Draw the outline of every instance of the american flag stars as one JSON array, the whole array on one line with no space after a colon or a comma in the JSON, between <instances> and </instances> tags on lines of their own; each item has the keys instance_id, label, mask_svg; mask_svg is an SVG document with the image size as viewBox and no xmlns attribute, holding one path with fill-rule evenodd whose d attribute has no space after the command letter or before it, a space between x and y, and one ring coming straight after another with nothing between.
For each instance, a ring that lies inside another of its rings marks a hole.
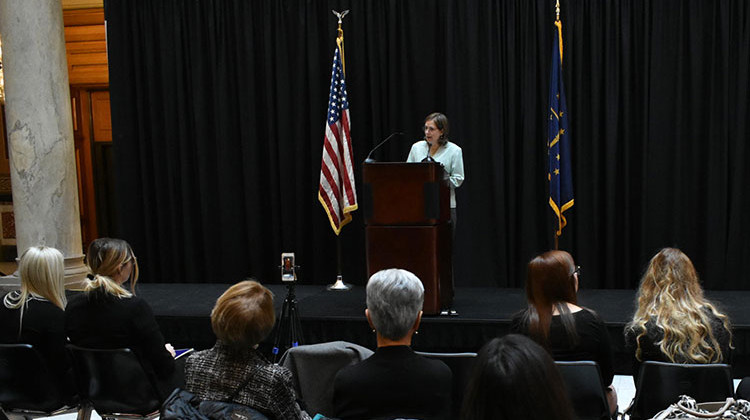
<instances>
[{"instance_id":1,"label":"american flag stars","mask_svg":"<svg viewBox=\"0 0 750 420\"><path fill-rule=\"evenodd\" d=\"M334 60L332 68L331 87L329 94L329 99L328 118L330 124L340 119L341 112L349 107L347 99L346 87L343 75L339 48L337 48L334 55Z\"/></svg>"}]
</instances>

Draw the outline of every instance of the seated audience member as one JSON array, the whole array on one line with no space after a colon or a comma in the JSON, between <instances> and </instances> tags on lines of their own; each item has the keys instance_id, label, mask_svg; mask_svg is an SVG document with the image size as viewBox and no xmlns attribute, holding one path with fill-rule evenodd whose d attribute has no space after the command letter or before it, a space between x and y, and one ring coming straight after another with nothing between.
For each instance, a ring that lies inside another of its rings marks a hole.
<instances>
[{"instance_id":1,"label":"seated audience member","mask_svg":"<svg viewBox=\"0 0 750 420\"><path fill-rule=\"evenodd\" d=\"M86 258L88 266L92 274L84 287L84 293L71 298L65 312L65 328L70 341L77 346L102 349L129 348L138 356L146 372L155 379L162 398L166 398L179 383L180 372L175 369L174 350L171 345L165 343L150 306L143 300L135 295L135 285L138 279L138 263L129 244L122 239L98 238L90 244ZM126 290L122 285L129 280L131 291Z\"/></svg>"},{"instance_id":2,"label":"seated audience member","mask_svg":"<svg viewBox=\"0 0 750 420\"><path fill-rule=\"evenodd\" d=\"M67 303L65 292L64 275L64 259L62 253L54 248L41 246L28 248L21 256L18 271L21 281L21 290L6 294L0 307L0 342L7 344L21 343L32 345L46 361L48 368L57 379L60 390L72 396L73 384L71 366L67 356L65 345L67 341L64 329L64 310Z\"/></svg>"},{"instance_id":3,"label":"seated audience member","mask_svg":"<svg viewBox=\"0 0 750 420\"><path fill-rule=\"evenodd\" d=\"M257 350L258 345L273 329L275 318L272 292L256 281L242 281L232 286L219 297L211 314L212 328L217 338L215 345L210 349L193 353L187 360L185 368L187 390L204 400L224 401L236 393L235 398L231 402L247 405L277 420L292 419L309 419L307 413L301 410L296 400L291 374L286 368L270 363Z\"/></svg>"},{"instance_id":4,"label":"seated audience member","mask_svg":"<svg viewBox=\"0 0 750 420\"><path fill-rule=\"evenodd\" d=\"M572 406L568 398L564 383L560 374L550 355L539 345L527 337L516 334L510 334L500 338L494 338L481 349L468 384L460 417L465 420L570 420L574 418Z\"/></svg>"},{"instance_id":5,"label":"seated audience member","mask_svg":"<svg viewBox=\"0 0 750 420\"><path fill-rule=\"evenodd\" d=\"M412 273L399 269L389 269L377 272L369 280L366 287L366 317L377 336L377 351L367 359L339 371L334 381L334 402L336 417L344 419L403 418L434 419L449 418L450 412L452 372L442 361L428 359L418 355L411 350L412 335L416 333L421 320L424 295L424 288L420 280Z\"/></svg>"},{"instance_id":6,"label":"seated audience member","mask_svg":"<svg viewBox=\"0 0 750 420\"><path fill-rule=\"evenodd\" d=\"M547 251L528 262L527 272L526 291L528 307L512 319L511 331L527 335L548 350L556 361L595 361L599 365L611 413L615 413L617 406L617 395L611 383L614 377L613 352L607 330L602 320L593 311L577 305L577 296L579 272L571 255L564 251Z\"/></svg>"},{"instance_id":7,"label":"seated audience member","mask_svg":"<svg viewBox=\"0 0 750 420\"><path fill-rule=\"evenodd\" d=\"M625 341L626 349L634 358L634 375L638 375L641 362L650 360L677 363L730 363L732 334L728 317L717 310L714 305L705 298L697 273L690 259L680 249L664 248L653 257L641 281L637 296L637 309L632 321L625 327Z\"/></svg>"},{"instance_id":8,"label":"seated audience member","mask_svg":"<svg viewBox=\"0 0 750 420\"><path fill-rule=\"evenodd\" d=\"M750 377L744 377L740 382L737 387L735 393L735 399L741 399L750 401Z\"/></svg>"}]
</instances>

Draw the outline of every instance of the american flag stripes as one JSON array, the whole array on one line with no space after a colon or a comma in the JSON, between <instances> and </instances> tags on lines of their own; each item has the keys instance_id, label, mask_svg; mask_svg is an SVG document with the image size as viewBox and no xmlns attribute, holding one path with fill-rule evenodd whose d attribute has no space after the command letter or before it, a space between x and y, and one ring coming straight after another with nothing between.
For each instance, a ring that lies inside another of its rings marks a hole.
<instances>
[{"instance_id":1,"label":"american flag stripes","mask_svg":"<svg viewBox=\"0 0 750 420\"><path fill-rule=\"evenodd\" d=\"M337 47L334 54L323 149L318 198L328 215L330 223L337 236L340 232L342 227L350 221L352 217L350 213L358 208L352 161L353 156L350 130L349 107L347 97L343 66L342 53Z\"/></svg>"}]
</instances>

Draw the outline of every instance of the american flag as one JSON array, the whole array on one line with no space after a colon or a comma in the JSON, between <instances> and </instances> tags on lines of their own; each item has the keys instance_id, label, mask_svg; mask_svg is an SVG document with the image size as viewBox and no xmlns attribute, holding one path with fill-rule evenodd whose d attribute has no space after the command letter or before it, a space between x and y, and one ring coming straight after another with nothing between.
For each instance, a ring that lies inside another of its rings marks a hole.
<instances>
[{"instance_id":1,"label":"american flag","mask_svg":"<svg viewBox=\"0 0 750 420\"><path fill-rule=\"evenodd\" d=\"M318 198L328 215L330 223L337 236L340 232L341 228L350 221L352 217L350 213L358 208L352 161L353 156L350 132L349 107L340 50L336 48L333 59L333 63L324 140Z\"/></svg>"}]
</instances>

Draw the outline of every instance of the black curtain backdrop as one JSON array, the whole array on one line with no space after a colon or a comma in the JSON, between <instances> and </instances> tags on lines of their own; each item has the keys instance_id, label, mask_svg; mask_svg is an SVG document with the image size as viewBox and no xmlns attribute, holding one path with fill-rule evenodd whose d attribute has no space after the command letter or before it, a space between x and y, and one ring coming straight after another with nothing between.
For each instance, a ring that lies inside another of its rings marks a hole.
<instances>
[{"instance_id":1,"label":"black curtain backdrop","mask_svg":"<svg viewBox=\"0 0 750 420\"><path fill-rule=\"evenodd\" d=\"M361 194L361 161L376 143L394 131L405 131L375 154L380 161L405 161L411 143L421 137L422 118L432 111L444 111L450 119L452 137L464 150L466 181L459 190L455 272L457 285L523 286L526 261L553 246L553 217L547 203L546 159L547 101L555 0L436 1L432 0L305 1L299 0L105 0L120 235L132 243L141 264L143 282L235 282L251 275L265 282L278 282L280 252L296 251L302 284L330 284L336 277L336 241L317 194L336 21L330 10L352 10L344 20L347 78L358 190ZM748 121L750 117L750 2L743 0L563 0L564 66L573 154L575 201L560 243L583 267L582 288L634 288L650 257L662 246L678 246L692 258L708 289L747 289L743 259L750 257L750 224L744 210L750 207L750 159ZM366 283L364 229L361 209L341 233L344 281L356 284Z\"/></svg>"}]
</instances>

